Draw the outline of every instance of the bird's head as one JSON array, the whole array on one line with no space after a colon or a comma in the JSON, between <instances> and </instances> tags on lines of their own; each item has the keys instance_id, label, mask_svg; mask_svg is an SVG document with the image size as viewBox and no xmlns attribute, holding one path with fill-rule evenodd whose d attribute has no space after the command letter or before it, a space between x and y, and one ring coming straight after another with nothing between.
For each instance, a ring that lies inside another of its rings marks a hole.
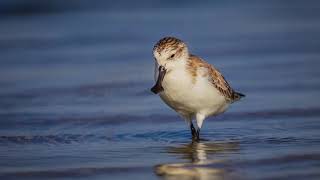
<instances>
[{"instance_id":1,"label":"bird's head","mask_svg":"<svg viewBox=\"0 0 320 180\"><path fill-rule=\"evenodd\" d=\"M189 56L189 54L187 46L183 41L174 37L165 37L161 39L155 44L155 45L153 49L153 53L156 65L156 71L159 71L156 73L156 85L150 90L156 94L162 91L163 91L162 82L166 73L168 73L173 69L180 67L184 65Z\"/></svg>"},{"instance_id":2,"label":"bird's head","mask_svg":"<svg viewBox=\"0 0 320 180\"><path fill-rule=\"evenodd\" d=\"M168 71L183 63L182 61L186 59L189 55L188 49L186 44L181 40L174 37L165 37L161 39L154 45L153 52L154 58L158 66L161 66Z\"/></svg>"}]
</instances>

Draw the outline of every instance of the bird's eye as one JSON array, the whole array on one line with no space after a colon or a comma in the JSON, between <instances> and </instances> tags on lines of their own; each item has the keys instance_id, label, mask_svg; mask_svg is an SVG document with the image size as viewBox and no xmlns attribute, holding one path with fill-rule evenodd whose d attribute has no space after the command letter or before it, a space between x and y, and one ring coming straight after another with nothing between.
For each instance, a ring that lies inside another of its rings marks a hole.
<instances>
[{"instance_id":1,"label":"bird's eye","mask_svg":"<svg viewBox=\"0 0 320 180\"><path fill-rule=\"evenodd\" d=\"M169 57L172 58L176 55L174 54L173 54Z\"/></svg>"}]
</instances>

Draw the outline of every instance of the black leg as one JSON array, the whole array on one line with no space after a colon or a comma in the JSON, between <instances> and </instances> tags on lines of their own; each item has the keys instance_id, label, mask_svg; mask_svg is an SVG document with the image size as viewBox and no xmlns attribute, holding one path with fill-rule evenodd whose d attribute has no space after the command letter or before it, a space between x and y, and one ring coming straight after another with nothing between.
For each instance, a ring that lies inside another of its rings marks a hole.
<instances>
[{"instance_id":1,"label":"black leg","mask_svg":"<svg viewBox=\"0 0 320 180\"><path fill-rule=\"evenodd\" d=\"M196 130L196 128L194 128L193 124L191 121L190 126L192 137L193 140L199 141L200 137L200 130Z\"/></svg>"},{"instance_id":2,"label":"black leg","mask_svg":"<svg viewBox=\"0 0 320 180\"><path fill-rule=\"evenodd\" d=\"M200 128L198 128L197 133L197 140L200 140Z\"/></svg>"},{"instance_id":3,"label":"black leg","mask_svg":"<svg viewBox=\"0 0 320 180\"><path fill-rule=\"evenodd\" d=\"M192 121L190 125L190 127L192 136L193 138L196 134L196 130L193 125Z\"/></svg>"}]
</instances>

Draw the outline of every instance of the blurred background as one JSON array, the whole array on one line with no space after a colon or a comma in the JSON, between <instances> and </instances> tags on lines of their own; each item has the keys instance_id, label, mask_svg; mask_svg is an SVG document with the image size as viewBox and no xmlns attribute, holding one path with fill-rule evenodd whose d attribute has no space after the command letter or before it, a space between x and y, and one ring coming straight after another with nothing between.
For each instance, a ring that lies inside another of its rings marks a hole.
<instances>
[{"instance_id":1,"label":"blurred background","mask_svg":"<svg viewBox=\"0 0 320 180\"><path fill-rule=\"evenodd\" d=\"M319 100L320 84L320 4L317 0L300 1L296 0L236 1L153 1L141 0L137 1L119 0L115 2L99 0L0 0L0 177L17 179L71 178L123 179L129 176L133 179L189 179L254 179L258 178L283 179L319 179L320 141L320 104ZM153 86L153 65L152 47L163 36L175 36L185 41L192 53L201 57L219 69L234 89L247 95L243 100L234 104L224 115L206 120L202 133L207 142L191 143L189 130L185 123L155 95L148 90Z\"/></svg>"}]
</instances>

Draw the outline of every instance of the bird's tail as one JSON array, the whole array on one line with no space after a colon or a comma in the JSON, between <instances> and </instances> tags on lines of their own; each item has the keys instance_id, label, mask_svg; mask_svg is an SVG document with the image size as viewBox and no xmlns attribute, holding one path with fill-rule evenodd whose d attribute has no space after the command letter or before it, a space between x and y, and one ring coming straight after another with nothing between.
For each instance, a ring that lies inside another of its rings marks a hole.
<instances>
[{"instance_id":1,"label":"bird's tail","mask_svg":"<svg viewBox=\"0 0 320 180\"><path fill-rule=\"evenodd\" d=\"M245 97L245 95L241 93L238 92L234 92L233 97L233 102L240 100L241 98Z\"/></svg>"}]
</instances>

